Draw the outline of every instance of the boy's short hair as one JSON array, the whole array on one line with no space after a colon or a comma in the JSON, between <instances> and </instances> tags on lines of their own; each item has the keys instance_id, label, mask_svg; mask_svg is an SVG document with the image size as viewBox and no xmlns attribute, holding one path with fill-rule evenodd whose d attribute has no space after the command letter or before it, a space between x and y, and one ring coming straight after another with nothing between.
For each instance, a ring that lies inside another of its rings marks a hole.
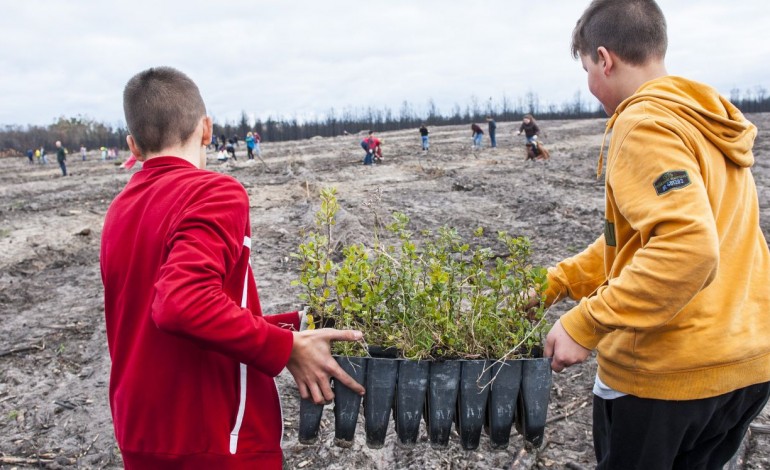
<instances>
[{"instance_id":1,"label":"boy's short hair","mask_svg":"<svg viewBox=\"0 0 770 470\"><path fill-rule=\"evenodd\" d=\"M595 64L598 60L597 48L602 46L616 54L622 60L634 65L644 65L650 59L664 59L668 45L666 20L661 10L654 0L593 0L578 21L573 31L571 48L573 57L579 59L581 55L589 55Z\"/></svg>"},{"instance_id":2,"label":"boy's short hair","mask_svg":"<svg viewBox=\"0 0 770 470\"><path fill-rule=\"evenodd\" d=\"M196 84L185 74L171 67L152 67L135 75L126 84L123 95L124 112L128 129L136 144L143 153L157 152L176 144L184 143L194 132L201 118L206 115L205 105Z\"/></svg>"}]
</instances>

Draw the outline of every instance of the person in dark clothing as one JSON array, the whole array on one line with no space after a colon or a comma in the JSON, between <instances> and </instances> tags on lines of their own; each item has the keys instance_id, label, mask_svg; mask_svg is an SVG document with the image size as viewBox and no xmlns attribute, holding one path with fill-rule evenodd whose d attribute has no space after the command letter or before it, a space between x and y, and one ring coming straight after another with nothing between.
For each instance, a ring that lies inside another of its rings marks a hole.
<instances>
[{"instance_id":1,"label":"person in dark clothing","mask_svg":"<svg viewBox=\"0 0 770 470\"><path fill-rule=\"evenodd\" d=\"M488 124L488 129L490 141L491 148L496 148L496 121L490 116L486 116L486 120Z\"/></svg>"},{"instance_id":2,"label":"person in dark clothing","mask_svg":"<svg viewBox=\"0 0 770 470\"><path fill-rule=\"evenodd\" d=\"M531 114L526 114L523 118L522 123L520 126L519 131L517 135L525 134L527 140L527 144L531 145L534 153L537 155L538 149L537 137L540 132L540 130L534 118Z\"/></svg>"},{"instance_id":3,"label":"person in dark clothing","mask_svg":"<svg viewBox=\"0 0 770 470\"><path fill-rule=\"evenodd\" d=\"M227 141L226 150L229 155L235 160L237 160L237 158L235 152L235 140L236 139L232 138Z\"/></svg>"},{"instance_id":4,"label":"person in dark clothing","mask_svg":"<svg viewBox=\"0 0 770 470\"><path fill-rule=\"evenodd\" d=\"M34 153L32 149L28 149L26 153L27 156L30 164L34 164Z\"/></svg>"},{"instance_id":5,"label":"person in dark clothing","mask_svg":"<svg viewBox=\"0 0 770 470\"><path fill-rule=\"evenodd\" d=\"M428 151L429 149L429 131L426 126L425 124L422 124L419 130L421 136L422 146L422 150L424 151Z\"/></svg>"},{"instance_id":6,"label":"person in dark clothing","mask_svg":"<svg viewBox=\"0 0 770 470\"><path fill-rule=\"evenodd\" d=\"M482 129L475 122L471 126L472 131L473 145L473 149L481 149L482 145L482 140L484 133Z\"/></svg>"},{"instance_id":7,"label":"person in dark clothing","mask_svg":"<svg viewBox=\"0 0 770 470\"><path fill-rule=\"evenodd\" d=\"M63 176L67 177L66 160L66 150L62 145L61 141L56 141L55 143L57 150L57 161L62 171Z\"/></svg>"}]
</instances>

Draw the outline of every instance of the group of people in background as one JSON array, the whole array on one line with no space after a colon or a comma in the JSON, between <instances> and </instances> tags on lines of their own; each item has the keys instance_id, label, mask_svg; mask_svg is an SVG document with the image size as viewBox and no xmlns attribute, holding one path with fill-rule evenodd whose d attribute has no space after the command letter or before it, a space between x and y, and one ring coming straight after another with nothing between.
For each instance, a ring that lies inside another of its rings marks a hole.
<instances>
[{"instance_id":1,"label":"group of people in background","mask_svg":"<svg viewBox=\"0 0 770 470\"><path fill-rule=\"evenodd\" d=\"M30 165L36 164L47 165L49 162L44 144L38 148L26 150L26 155ZM55 143L56 159L63 176L72 175L68 173L66 161L70 151L58 139ZM103 146L99 148L99 153L102 161L111 160L119 158L119 151L117 147L107 147ZM129 169L136 163L136 158L132 153L127 160L120 165L120 168ZM87 148L81 144L79 151L81 157L81 161L86 161L88 154Z\"/></svg>"},{"instance_id":2,"label":"group of people in background","mask_svg":"<svg viewBox=\"0 0 770 470\"><path fill-rule=\"evenodd\" d=\"M36 159L40 165L49 164L45 148L43 145L39 148L34 150L30 149L27 150L26 155L29 161L29 164L34 164ZM55 142L57 161L62 172L62 176L67 176L66 159L68 151L62 144L60 140Z\"/></svg>"},{"instance_id":3,"label":"group of people in background","mask_svg":"<svg viewBox=\"0 0 770 470\"><path fill-rule=\"evenodd\" d=\"M540 134L540 130L534 118L531 114L526 114L523 118L517 135L525 134L527 142L527 146L533 148L537 155L538 150L537 136ZM472 149L479 150L483 148L483 142L484 130L476 123L471 123ZM491 148L497 148L496 133L497 125L495 119L491 116L485 117ZM429 131L426 124L422 123L419 129L421 140L422 150L427 152L429 149Z\"/></svg>"},{"instance_id":4,"label":"group of people in background","mask_svg":"<svg viewBox=\"0 0 770 470\"><path fill-rule=\"evenodd\" d=\"M237 161L236 150L240 145L240 139L236 134L227 139L223 133L218 137L212 134L211 145L218 153L217 158L220 161L226 161L229 157ZM244 139L247 149L247 158L252 161L255 156L261 159L261 151L260 147L261 137L259 133L255 131L249 131Z\"/></svg>"},{"instance_id":5,"label":"group of people in background","mask_svg":"<svg viewBox=\"0 0 770 470\"><path fill-rule=\"evenodd\" d=\"M239 138L235 135L227 140L222 134L220 137L212 136L211 146L220 151L220 160L226 160L227 157L221 158L224 153L236 160L235 148L239 146ZM247 156L249 160L253 160L255 156L260 157L261 153L260 146L261 136L256 132L248 132L244 140L247 148ZM26 155L30 165L37 163L43 165L50 163L44 145L38 148L27 150ZM66 160L69 153L68 149L62 145L61 141L56 141L56 158L62 172L62 176L67 176ZM101 161L119 159L119 148L102 146L98 149ZM138 162L136 157L132 152L127 159L120 165L120 169L130 169ZM88 156L88 149L82 144L79 150L82 161L86 161Z\"/></svg>"},{"instance_id":6,"label":"group of people in background","mask_svg":"<svg viewBox=\"0 0 770 470\"><path fill-rule=\"evenodd\" d=\"M473 145L473 150L480 150L483 146L482 142L484 133L481 127L477 123L472 123L471 126ZM485 120L488 122L488 130L491 148L497 148L496 139L496 128L497 126L495 120L491 116L487 116Z\"/></svg>"},{"instance_id":7,"label":"group of people in background","mask_svg":"<svg viewBox=\"0 0 770 470\"><path fill-rule=\"evenodd\" d=\"M36 160L39 164L43 165L48 163L47 157L45 151L45 147L41 146L33 151L32 149L28 149L26 154L28 158L30 164L34 164Z\"/></svg>"},{"instance_id":8,"label":"group of people in background","mask_svg":"<svg viewBox=\"0 0 770 470\"><path fill-rule=\"evenodd\" d=\"M228 138L222 133L219 137L213 134L210 145L218 152L218 160L225 161L229 158L237 160L236 149L240 144L240 138L236 135ZM365 152L362 163L368 165L382 162L383 155L382 150L383 140L375 136L374 131L370 130L365 138L361 141L361 145ZM540 130L534 118L530 113L524 116L517 135L525 134L528 147L532 148L537 155L538 144L537 140ZM243 140L246 145L247 159L261 158L261 135L255 131L250 131ZM45 147L41 147L35 150L29 149L26 154L30 163L48 164L48 160ZM484 132L478 124L473 122L471 126L474 151L482 148ZM67 175L66 163L67 149L62 146L61 141L56 141L57 162L62 170L63 177ZM491 149L497 147L496 136L497 124L492 116L486 116ZM422 150L426 152L430 149L429 130L424 122L419 128ZM101 146L99 150L102 160L109 160L118 158L118 149ZM131 169L137 161L132 153L125 162L119 166L123 169ZM81 145L80 154L82 162L87 160L87 148Z\"/></svg>"}]
</instances>

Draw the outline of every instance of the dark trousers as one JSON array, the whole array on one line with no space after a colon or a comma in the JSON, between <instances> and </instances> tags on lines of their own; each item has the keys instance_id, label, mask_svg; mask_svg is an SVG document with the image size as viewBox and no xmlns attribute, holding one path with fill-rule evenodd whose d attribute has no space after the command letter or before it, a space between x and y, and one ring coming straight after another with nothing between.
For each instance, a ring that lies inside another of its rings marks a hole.
<instances>
[{"instance_id":1,"label":"dark trousers","mask_svg":"<svg viewBox=\"0 0 770 470\"><path fill-rule=\"evenodd\" d=\"M63 176L67 176L66 164L64 160L58 160L58 163L62 172Z\"/></svg>"},{"instance_id":2,"label":"dark trousers","mask_svg":"<svg viewBox=\"0 0 770 470\"><path fill-rule=\"evenodd\" d=\"M761 412L770 394L770 382L750 386L713 398L683 401L673 401L638 398L630 395L611 400L605 400L594 396L593 413L593 435L598 469L609 470L637 469L641 470L670 469L694 470L699 469L721 469L736 453L751 421Z\"/></svg>"}]
</instances>

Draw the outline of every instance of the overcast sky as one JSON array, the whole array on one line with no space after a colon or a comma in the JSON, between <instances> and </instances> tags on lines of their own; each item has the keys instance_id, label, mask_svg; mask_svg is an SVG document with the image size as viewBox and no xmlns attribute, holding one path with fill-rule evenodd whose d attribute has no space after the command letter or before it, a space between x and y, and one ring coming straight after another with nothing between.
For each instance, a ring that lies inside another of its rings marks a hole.
<instances>
[{"instance_id":1,"label":"overcast sky","mask_svg":"<svg viewBox=\"0 0 770 470\"><path fill-rule=\"evenodd\" d=\"M0 124L49 124L59 116L83 115L107 123L122 124L122 89L134 73L152 66L168 65L181 69L198 83L209 112L219 123L238 120L242 110L252 117L308 118L323 117L331 109L391 108L396 114L406 99L416 111L424 112L431 97L441 113L450 113L456 103L463 109L475 98L482 106L490 99L499 104L504 96L513 102L531 92L537 95L541 105L571 101L577 92L590 99L581 65L570 56L570 38L573 25L589 2L585 0L500 0L478 1L428 0L311 1L157 0L108 1L0 0ZM770 4L765 0L658 0L669 22L668 73L707 82L729 97L731 90L753 91L760 87L770 90Z\"/></svg>"}]
</instances>

